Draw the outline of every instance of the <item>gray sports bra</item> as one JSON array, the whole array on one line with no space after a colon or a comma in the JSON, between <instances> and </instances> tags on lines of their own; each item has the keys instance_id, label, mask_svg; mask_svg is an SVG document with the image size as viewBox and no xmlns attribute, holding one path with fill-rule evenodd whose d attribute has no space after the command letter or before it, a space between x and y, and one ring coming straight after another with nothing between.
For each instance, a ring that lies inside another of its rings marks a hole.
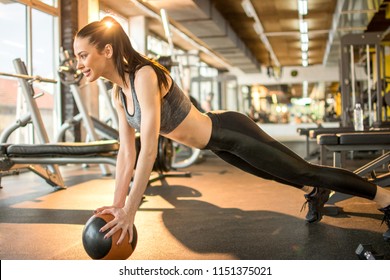
<instances>
[{"instance_id":1,"label":"gray sports bra","mask_svg":"<svg viewBox=\"0 0 390 280\"><path fill-rule=\"evenodd\" d=\"M166 134L170 133L172 131L183 121L190 111L191 107L191 101L182 91L172 79L172 84L169 90L162 100L161 117L160 132ZM134 110L133 114L129 114L127 107L126 99L124 94L122 90L119 92L123 106L124 106L125 110L126 117L129 124L131 126L140 132L141 114L141 110L135 89L134 82L134 72L130 76L131 89L134 106Z\"/></svg>"}]
</instances>

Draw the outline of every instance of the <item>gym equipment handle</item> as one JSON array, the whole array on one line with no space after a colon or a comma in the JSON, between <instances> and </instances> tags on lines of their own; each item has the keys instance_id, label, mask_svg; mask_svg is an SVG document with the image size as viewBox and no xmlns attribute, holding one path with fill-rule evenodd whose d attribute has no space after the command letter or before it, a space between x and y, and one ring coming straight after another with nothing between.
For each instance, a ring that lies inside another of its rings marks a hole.
<instances>
[{"instance_id":1,"label":"gym equipment handle","mask_svg":"<svg viewBox=\"0 0 390 280\"><path fill-rule=\"evenodd\" d=\"M20 78L31 81L43 82L50 83L57 83L57 81L53 79L45 78L43 78L39 76L32 76L21 74L15 74L0 72L0 76L7 76L16 78Z\"/></svg>"}]
</instances>

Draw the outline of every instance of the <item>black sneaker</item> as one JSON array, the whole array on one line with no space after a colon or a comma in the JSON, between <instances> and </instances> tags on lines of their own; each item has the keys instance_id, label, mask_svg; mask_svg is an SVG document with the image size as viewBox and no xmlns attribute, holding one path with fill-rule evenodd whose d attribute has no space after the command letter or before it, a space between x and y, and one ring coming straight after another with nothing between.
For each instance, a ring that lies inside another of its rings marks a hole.
<instances>
[{"instance_id":1,"label":"black sneaker","mask_svg":"<svg viewBox=\"0 0 390 280\"><path fill-rule=\"evenodd\" d=\"M384 208L379 209L380 211L384 213L384 218L383 216L382 224L384 223L388 226L388 230L384 233L383 232L383 237L385 241L390 241L390 205Z\"/></svg>"},{"instance_id":2,"label":"black sneaker","mask_svg":"<svg viewBox=\"0 0 390 280\"><path fill-rule=\"evenodd\" d=\"M322 211L325 203L328 201L331 191L327 189L322 188L318 188L316 187L311 193L307 194L304 195L306 200L301 209L301 212L306 206L307 203L309 207L305 220L306 219L307 224L308 223L312 223L319 222L322 218Z\"/></svg>"}]
</instances>

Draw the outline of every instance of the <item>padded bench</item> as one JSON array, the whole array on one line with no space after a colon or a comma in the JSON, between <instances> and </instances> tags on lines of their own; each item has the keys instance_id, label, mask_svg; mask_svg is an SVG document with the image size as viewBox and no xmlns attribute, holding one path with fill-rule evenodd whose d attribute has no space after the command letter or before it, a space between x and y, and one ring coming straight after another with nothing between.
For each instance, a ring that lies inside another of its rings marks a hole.
<instances>
[{"instance_id":1,"label":"padded bench","mask_svg":"<svg viewBox=\"0 0 390 280\"><path fill-rule=\"evenodd\" d=\"M382 132L370 131L368 132L351 132L347 133L327 134L322 134L317 136L317 142L321 148L321 164L326 164L326 155L328 151L333 152L333 165L337 167L341 167L341 151L367 151L388 150L390 147L390 132Z\"/></svg>"},{"instance_id":2,"label":"padded bench","mask_svg":"<svg viewBox=\"0 0 390 280\"><path fill-rule=\"evenodd\" d=\"M342 153L348 151L385 151L390 150L390 131L379 131L371 130L366 132L355 132L331 134L322 134L317 136L317 142L320 146L321 160L321 164L325 165L328 152L333 153L333 166L338 167L342 167ZM390 161L390 152L385 152L379 157L361 167L353 172L363 177L368 173L373 173L375 169L382 166ZM381 183L384 185L388 185L388 181Z\"/></svg>"},{"instance_id":3,"label":"padded bench","mask_svg":"<svg viewBox=\"0 0 390 280\"><path fill-rule=\"evenodd\" d=\"M73 142L36 144L0 144L0 150L2 155L12 156L17 157L56 157L81 156L97 156L107 154L112 154L113 152L117 152L119 148L119 144L117 140L101 140L103 141L85 142Z\"/></svg>"},{"instance_id":4,"label":"padded bench","mask_svg":"<svg viewBox=\"0 0 390 280\"><path fill-rule=\"evenodd\" d=\"M318 155L318 151L317 150L312 152L310 152L310 140L314 140L316 139L318 135L331 133L333 134L347 132L353 132L355 128L351 127L307 127L305 128L298 128L297 131L301 136L305 136L306 140L306 155L305 159L309 160L314 157Z\"/></svg>"},{"instance_id":5,"label":"padded bench","mask_svg":"<svg viewBox=\"0 0 390 280\"><path fill-rule=\"evenodd\" d=\"M316 139L317 137L318 136L324 134L331 134L344 133L353 132L355 131L353 127L335 127L329 128L319 127L321 128L309 129L308 135L309 134L309 139Z\"/></svg>"},{"instance_id":6,"label":"padded bench","mask_svg":"<svg viewBox=\"0 0 390 280\"><path fill-rule=\"evenodd\" d=\"M8 171L12 169L27 168L31 170L46 180L50 185L57 186L64 188L62 180L58 178L57 174L50 170L50 166L64 164L105 164L116 165L116 159L119 148L119 144L117 140L101 140L103 141L72 143L57 143L53 144L49 143L41 144L0 144L0 171ZM48 166L42 169L41 165Z\"/></svg>"}]
</instances>

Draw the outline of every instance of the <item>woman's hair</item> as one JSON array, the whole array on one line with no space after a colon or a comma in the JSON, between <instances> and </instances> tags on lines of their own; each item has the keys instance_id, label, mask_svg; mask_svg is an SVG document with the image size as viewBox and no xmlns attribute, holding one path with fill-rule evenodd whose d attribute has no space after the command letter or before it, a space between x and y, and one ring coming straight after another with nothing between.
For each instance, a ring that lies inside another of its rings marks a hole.
<instances>
[{"instance_id":1,"label":"woman's hair","mask_svg":"<svg viewBox=\"0 0 390 280\"><path fill-rule=\"evenodd\" d=\"M121 78L125 85L127 85L126 81L126 77L129 73L137 71L143 66L148 65L152 67L156 73L158 80L158 84L161 90L163 84L166 89L168 86L168 81L166 75L169 72L162 66L156 62L138 53L132 46L129 38L119 23L113 18L109 16L105 16L102 20L93 22L82 28L76 35L77 38L88 38L90 44L94 45L100 53L102 52L107 44L111 45L113 49L113 57L116 67Z\"/></svg>"}]
</instances>

